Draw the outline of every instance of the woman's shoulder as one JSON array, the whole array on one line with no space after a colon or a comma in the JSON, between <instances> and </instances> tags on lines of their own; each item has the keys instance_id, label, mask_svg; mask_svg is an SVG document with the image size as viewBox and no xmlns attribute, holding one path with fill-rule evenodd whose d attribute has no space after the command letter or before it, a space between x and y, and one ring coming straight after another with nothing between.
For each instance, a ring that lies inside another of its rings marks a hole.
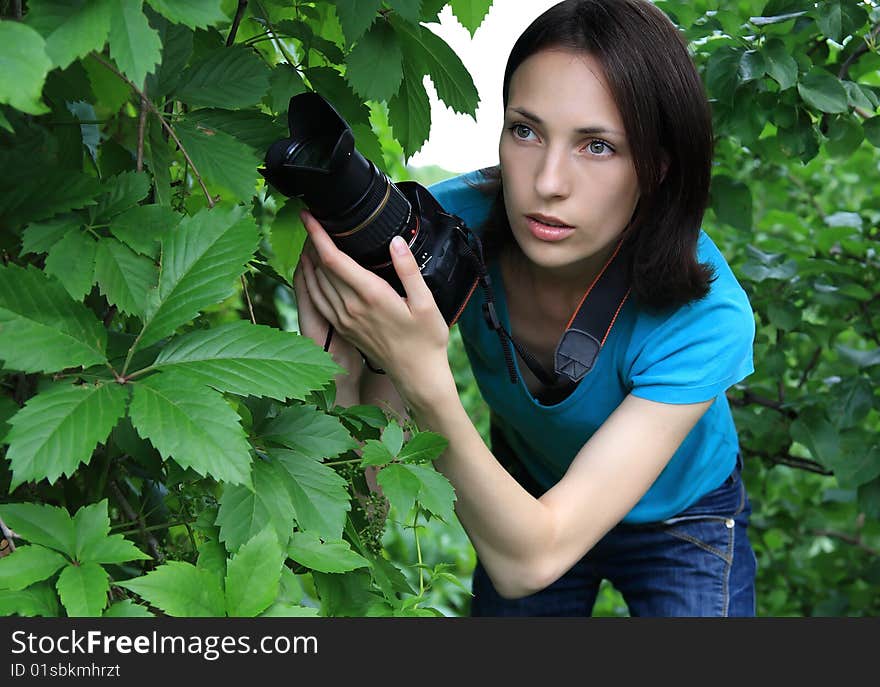
<instances>
[{"instance_id":1,"label":"woman's shoulder","mask_svg":"<svg viewBox=\"0 0 880 687\"><path fill-rule=\"evenodd\" d=\"M469 227L476 228L482 225L488 215L492 200L491 196L479 188L487 182L480 169L469 172L459 174L428 186L428 190L443 208L445 212L459 216Z\"/></svg>"}]
</instances>

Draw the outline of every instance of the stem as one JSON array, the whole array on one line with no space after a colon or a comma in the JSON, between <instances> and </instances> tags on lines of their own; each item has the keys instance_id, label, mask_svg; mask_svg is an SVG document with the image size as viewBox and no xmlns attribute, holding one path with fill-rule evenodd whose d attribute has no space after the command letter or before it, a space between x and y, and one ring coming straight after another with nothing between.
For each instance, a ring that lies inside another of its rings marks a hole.
<instances>
[{"instance_id":1,"label":"stem","mask_svg":"<svg viewBox=\"0 0 880 687\"><path fill-rule=\"evenodd\" d=\"M838 78L842 80L848 77L848 73L851 65L863 55L869 51L874 40L880 33L880 23L873 26L868 35L864 37L864 41L842 64L838 73Z\"/></svg>"},{"instance_id":2,"label":"stem","mask_svg":"<svg viewBox=\"0 0 880 687\"><path fill-rule=\"evenodd\" d=\"M148 532L165 529L176 526L187 525L193 521L185 520L178 521L174 521L146 527L122 531L123 532L114 532L114 534L122 534L124 536L141 532Z\"/></svg>"},{"instance_id":3,"label":"stem","mask_svg":"<svg viewBox=\"0 0 880 687\"><path fill-rule=\"evenodd\" d=\"M252 324L256 324L256 322L252 304L249 294L246 281L244 274L240 277L243 289L245 295Z\"/></svg>"},{"instance_id":4,"label":"stem","mask_svg":"<svg viewBox=\"0 0 880 687\"><path fill-rule=\"evenodd\" d=\"M13 553L16 548L13 541L14 534L8 527L5 523L1 517L0 520L0 531L5 539L8 543L9 549L9 553Z\"/></svg>"},{"instance_id":5,"label":"stem","mask_svg":"<svg viewBox=\"0 0 880 687\"><path fill-rule=\"evenodd\" d=\"M183 154L185 159L192 169L194 175L197 179L208 202L209 207L213 208L216 203L209 193L205 184L197 169L185 148L180 141L173 129L156 107L134 83L119 71L101 55L97 53L92 53L96 60L107 68L123 80L141 97L142 101L157 117L164 128Z\"/></svg>"},{"instance_id":6,"label":"stem","mask_svg":"<svg viewBox=\"0 0 880 687\"><path fill-rule=\"evenodd\" d=\"M233 44L245 10L248 4L248 0L238 0L238 4L233 22L228 36L226 42L227 47L232 46Z\"/></svg>"},{"instance_id":7,"label":"stem","mask_svg":"<svg viewBox=\"0 0 880 687\"><path fill-rule=\"evenodd\" d=\"M274 43L285 59L290 66L295 66L296 62L287 51L278 37L277 33L270 20L268 14L261 2L257 0L256 3L260 11L267 26L273 37Z\"/></svg>"},{"instance_id":8,"label":"stem","mask_svg":"<svg viewBox=\"0 0 880 687\"><path fill-rule=\"evenodd\" d=\"M138 522L139 528L129 533L139 532L146 542L154 558L160 563L164 562L165 558L160 549L158 542L150 532L157 527L146 527L143 517L134 510L125 497L115 480L110 480L110 488L123 511L129 519Z\"/></svg>"},{"instance_id":9,"label":"stem","mask_svg":"<svg viewBox=\"0 0 880 687\"><path fill-rule=\"evenodd\" d=\"M415 541L417 552L417 559L419 566L419 596L424 595L424 571L422 566L423 562L417 525L420 509L417 505L413 526Z\"/></svg>"},{"instance_id":10,"label":"stem","mask_svg":"<svg viewBox=\"0 0 880 687\"><path fill-rule=\"evenodd\" d=\"M141 97L141 102L138 127L137 149L136 170L139 172L143 171L143 160L144 144L145 128L147 116L146 91L146 82L143 89L143 94Z\"/></svg>"}]
</instances>

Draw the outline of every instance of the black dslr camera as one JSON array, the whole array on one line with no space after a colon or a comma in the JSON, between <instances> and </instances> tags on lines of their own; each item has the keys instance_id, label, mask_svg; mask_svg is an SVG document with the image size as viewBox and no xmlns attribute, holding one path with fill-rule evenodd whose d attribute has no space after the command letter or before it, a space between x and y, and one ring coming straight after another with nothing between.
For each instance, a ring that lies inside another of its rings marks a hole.
<instances>
[{"instance_id":1,"label":"black dslr camera","mask_svg":"<svg viewBox=\"0 0 880 687\"><path fill-rule=\"evenodd\" d=\"M406 295L390 260L389 245L394 236L402 236L407 242L446 322L451 326L458 318L485 272L480 242L458 217L447 213L424 187L415 182L392 183L386 175L355 149L353 134L349 125L325 99L316 93L309 92L291 97L288 110L289 137L275 142L267 150L264 168L259 170L269 184L285 195L300 197L340 249L361 265L387 280L400 295Z\"/></svg>"}]
</instances>

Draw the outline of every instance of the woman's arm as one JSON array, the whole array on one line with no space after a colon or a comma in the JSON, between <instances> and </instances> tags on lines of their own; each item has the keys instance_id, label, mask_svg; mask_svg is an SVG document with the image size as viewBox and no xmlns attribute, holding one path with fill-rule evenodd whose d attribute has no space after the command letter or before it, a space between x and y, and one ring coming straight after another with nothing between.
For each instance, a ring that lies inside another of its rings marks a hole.
<instances>
[{"instance_id":1,"label":"woman's arm","mask_svg":"<svg viewBox=\"0 0 880 687\"><path fill-rule=\"evenodd\" d=\"M451 482L457 493L456 511L499 594L512 598L528 595L549 585L561 576L631 509L651 485L712 401L685 405L662 404L629 395L578 453L563 479L539 499L535 499L512 478L490 452L462 407L447 356L448 329L405 241L401 252L395 252L392 242L392 261L408 296L403 300L384 280L356 264L350 257L339 251L315 219L308 215L303 218L320 262L313 274L319 293L314 302L324 316L349 340L389 373L387 379L411 409L419 427L437 432L449 439L448 449L434 464Z\"/></svg>"},{"instance_id":2,"label":"woman's arm","mask_svg":"<svg viewBox=\"0 0 880 687\"><path fill-rule=\"evenodd\" d=\"M628 396L579 452L561 481L537 500L530 495L502 467L487 448L462 407L453 384L443 399L415 399L413 410L419 425L449 437L449 448L434 464L457 489L456 511L497 591L506 598L516 598L537 592L556 581L626 515L656 479L693 426L710 406L712 401L686 405L670 405Z\"/></svg>"}]
</instances>

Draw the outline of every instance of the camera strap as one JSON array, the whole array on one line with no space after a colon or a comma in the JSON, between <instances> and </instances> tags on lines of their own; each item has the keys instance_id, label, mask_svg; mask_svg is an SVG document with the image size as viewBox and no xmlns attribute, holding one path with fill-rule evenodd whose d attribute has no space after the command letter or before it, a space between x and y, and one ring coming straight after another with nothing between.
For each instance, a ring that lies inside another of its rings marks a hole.
<instances>
[{"instance_id":1,"label":"camera strap","mask_svg":"<svg viewBox=\"0 0 880 687\"><path fill-rule=\"evenodd\" d=\"M491 329L497 332L504 350L511 381L516 384L517 375L509 350L509 344L514 348L538 380L554 392L564 391L573 387L590 371L631 291L627 266L627 251L621 241L587 290L568 324L555 351L553 372L548 372L526 348L517 342L502 324L498 316L488 274L484 275L486 299L483 305L484 318Z\"/></svg>"}]
</instances>

